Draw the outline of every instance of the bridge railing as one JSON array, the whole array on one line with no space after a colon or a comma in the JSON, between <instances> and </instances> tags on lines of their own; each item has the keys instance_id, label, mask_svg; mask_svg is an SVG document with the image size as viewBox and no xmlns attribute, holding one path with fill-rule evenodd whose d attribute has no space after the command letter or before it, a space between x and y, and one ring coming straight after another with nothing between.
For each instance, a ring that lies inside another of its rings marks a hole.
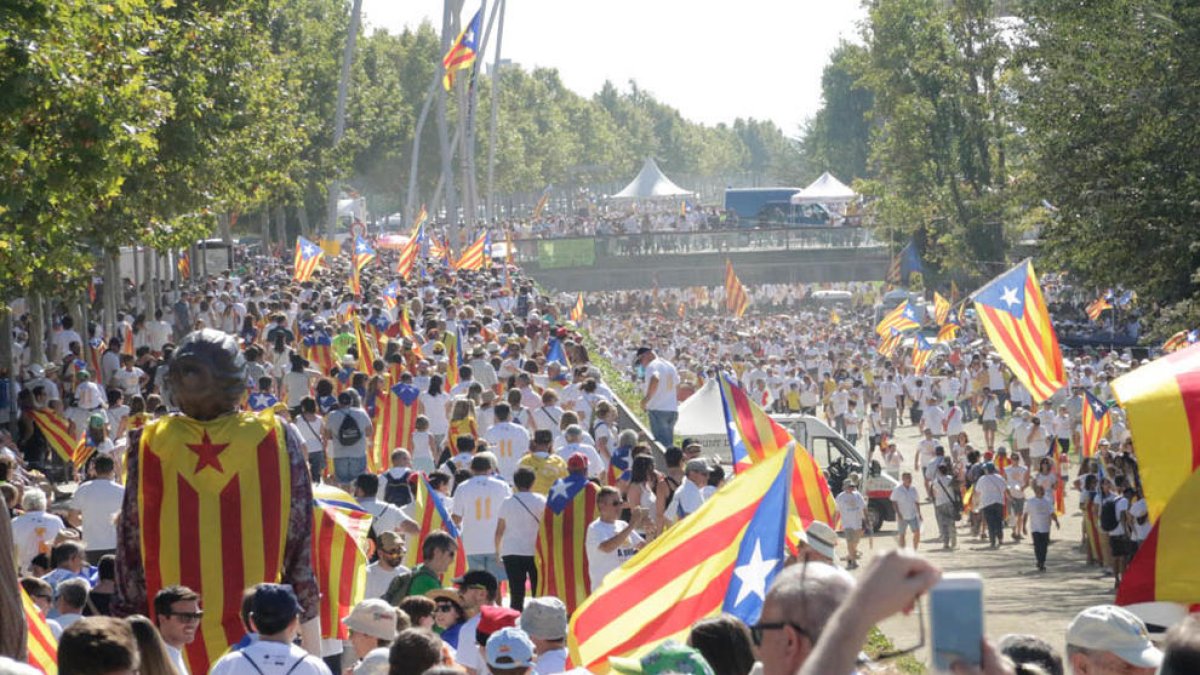
<instances>
[{"instance_id":1,"label":"bridge railing","mask_svg":"<svg viewBox=\"0 0 1200 675\"><path fill-rule=\"evenodd\" d=\"M790 227L786 228L683 232L655 232L636 234L540 239L522 239L514 241L515 256L519 261L536 263L544 268L594 265L598 258L682 254L725 253L755 251L878 248L886 246L885 242L877 240L869 228Z\"/></svg>"}]
</instances>

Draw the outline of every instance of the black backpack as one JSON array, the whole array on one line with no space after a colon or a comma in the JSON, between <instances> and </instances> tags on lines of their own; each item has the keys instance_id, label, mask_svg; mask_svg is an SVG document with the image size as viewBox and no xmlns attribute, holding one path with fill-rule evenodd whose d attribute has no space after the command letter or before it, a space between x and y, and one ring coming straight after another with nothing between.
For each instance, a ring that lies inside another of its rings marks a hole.
<instances>
[{"instance_id":1,"label":"black backpack","mask_svg":"<svg viewBox=\"0 0 1200 675\"><path fill-rule=\"evenodd\" d=\"M1115 529L1120 525L1117 516L1117 499L1110 499L1102 503L1100 515L1100 525L1106 531L1110 531Z\"/></svg>"},{"instance_id":2,"label":"black backpack","mask_svg":"<svg viewBox=\"0 0 1200 675\"><path fill-rule=\"evenodd\" d=\"M345 446L352 446L363 440L363 433L350 411L346 410L337 431L337 439L340 445Z\"/></svg>"},{"instance_id":3,"label":"black backpack","mask_svg":"<svg viewBox=\"0 0 1200 675\"><path fill-rule=\"evenodd\" d=\"M402 507L412 502L412 492L408 480L411 475L411 471L406 471L402 478L393 478L391 471L383 473L384 478L386 482L384 494L384 500L389 503L398 507Z\"/></svg>"}]
</instances>

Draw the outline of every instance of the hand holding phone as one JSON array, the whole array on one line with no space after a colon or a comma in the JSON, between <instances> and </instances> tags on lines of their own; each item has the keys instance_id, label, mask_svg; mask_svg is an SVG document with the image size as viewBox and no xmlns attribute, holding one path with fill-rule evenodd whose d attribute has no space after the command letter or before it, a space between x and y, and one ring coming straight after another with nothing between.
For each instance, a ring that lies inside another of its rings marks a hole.
<instances>
[{"instance_id":1,"label":"hand holding phone","mask_svg":"<svg viewBox=\"0 0 1200 675\"><path fill-rule=\"evenodd\" d=\"M977 667L982 663L981 645L983 638L983 589L981 576L974 573L953 573L944 575L930 592L931 647L933 667L939 672L950 672L954 664L958 662Z\"/></svg>"}]
</instances>

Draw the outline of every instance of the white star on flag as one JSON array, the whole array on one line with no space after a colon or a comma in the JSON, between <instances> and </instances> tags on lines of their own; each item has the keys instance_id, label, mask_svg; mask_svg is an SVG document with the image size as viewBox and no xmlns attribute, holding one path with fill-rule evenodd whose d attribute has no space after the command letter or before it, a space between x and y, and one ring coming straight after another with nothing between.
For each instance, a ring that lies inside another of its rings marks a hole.
<instances>
[{"instance_id":1,"label":"white star on flag","mask_svg":"<svg viewBox=\"0 0 1200 675\"><path fill-rule=\"evenodd\" d=\"M1020 301L1017 296L1017 289L1015 288L1004 287L1004 291L1001 298L1010 308L1014 305L1020 305Z\"/></svg>"},{"instance_id":2,"label":"white star on flag","mask_svg":"<svg viewBox=\"0 0 1200 675\"><path fill-rule=\"evenodd\" d=\"M760 600L765 600L767 577L774 570L779 559L764 559L762 554L761 539L755 542L755 547L751 559L746 563L735 568L734 573L741 583L734 603L735 607L752 594L757 595Z\"/></svg>"},{"instance_id":3,"label":"white star on flag","mask_svg":"<svg viewBox=\"0 0 1200 675\"><path fill-rule=\"evenodd\" d=\"M562 498L563 500L566 497L568 490L566 483L560 479L554 483L551 489L551 500Z\"/></svg>"}]
</instances>

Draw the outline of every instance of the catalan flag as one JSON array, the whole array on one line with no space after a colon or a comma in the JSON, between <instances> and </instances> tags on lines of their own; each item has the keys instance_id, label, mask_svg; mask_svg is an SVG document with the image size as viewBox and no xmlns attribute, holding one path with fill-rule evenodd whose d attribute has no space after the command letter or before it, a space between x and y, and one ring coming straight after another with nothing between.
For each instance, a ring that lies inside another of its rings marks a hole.
<instances>
[{"instance_id":1,"label":"catalan flag","mask_svg":"<svg viewBox=\"0 0 1200 675\"><path fill-rule=\"evenodd\" d=\"M391 309L395 308L398 303L398 298L400 290L400 284L398 280L393 280L385 289L382 295L384 301L387 308Z\"/></svg>"},{"instance_id":2,"label":"catalan flag","mask_svg":"<svg viewBox=\"0 0 1200 675\"><path fill-rule=\"evenodd\" d=\"M414 232L418 231L425 223L428 219L428 213L425 205L422 204L414 220L413 229Z\"/></svg>"},{"instance_id":3,"label":"catalan flag","mask_svg":"<svg viewBox=\"0 0 1200 675\"><path fill-rule=\"evenodd\" d=\"M1082 408L1081 422L1083 446L1080 450L1084 458L1093 456L1100 441L1109 431L1111 427L1111 417L1109 408L1090 392L1085 390L1085 404Z\"/></svg>"},{"instance_id":4,"label":"catalan flag","mask_svg":"<svg viewBox=\"0 0 1200 675\"><path fill-rule=\"evenodd\" d=\"M731 261L727 259L726 264L725 284L726 304L726 309L737 318L741 318L749 307L749 298L742 284L736 274Z\"/></svg>"},{"instance_id":5,"label":"catalan flag","mask_svg":"<svg viewBox=\"0 0 1200 675\"><path fill-rule=\"evenodd\" d=\"M359 316L356 313L352 318L352 322L354 327L355 345L358 356L358 363L359 369L369 377L376 375L374 366L375 354L365 333Z\"/></svg>"},{"instance_id":6,"label":"catalan flag","mask_svg":"<svg viewBox=\"0 0 1200 675\"><path fill-rule=\"evenodd\" d=\"M180 277L186 279L191 277L191 269L190 256L188 252L184 251L178 256L177 263L178 272Z\"/></svg>"},{"instance_id":7,"label":"catalan flag","mask_svg":"<svg viewBox=\"0 0 1200 675\"><path fill-rule=\"evenodd\" d=\"M1045 301L1030 261L1026 260L1001 275L974 293L972 297L981 323L994 347L1013 373L1029 391L1036 402L1046 401L1065 385L1066 380L1060 348Z\"/></svg>"},{"instance_id":8,"label":"catalan flag","mask_svg":"<svg viewBox=\"0 0 1200 675\"><path fill-rule=\"evenodd\" d=\"M584 316L584 302L583 293L579 292L575 303L570 312L570 319L575 322L579 322Z\"/></svg>"},{"instance_id":9,"label":"catalan flag","mask_svg":"<svg viewBox=\"0 0 1200 675\"><path fill-rule=\"evenodd\" d=\"M645 546L639 553L605 578L604 584L574 611L567 634L571 663L596 673L607 672L609 657L639 657L667 639L684 642L695 621L728 612L750 626L759 620L768 587L785 562L788 519L784 518L792 485L794 452L776 452L721 488L701 507Z\"/></svg>"},{"instance_id":10,"label":"catalan flag","mask_svg":"<svg viewBox=\"0 0 1200 675\"><path fill-rule=\"evenodd\" d=\"M399 382L385 391L378 402L375 424L375 436L368 455L368 471L379 475L390 467L389 459L391 451L396 448L410 448L418 410L419 389L409 384Z\"/></svg>"},{"instance_id":11,"label":"catalan flag","mask_svg":"<svg viewBox=\"0 0 1200 675\"><path fill-rule=\"evenodd\" d=\"M889 329L889 333L876 348L877 352L882 355L889 358L893 355L902 342L903 335L900 331L894 329Z\"/></svg>"},{"instance_id":12,"label":"catalan flag","mask_svg":"<svg viewBox=\"0 0 1200 675\"><path fill-rule=\"evenodd\" d=\"M948 321L941 325L936 338L937 342L950 342L956 339L958 333L961 328L958 324L952 321Z\"/></svg>"},{"instance_id":13,"label":"catalan flag","mask_svg":"<svg viewBox=\"0 0 1200 675\"><path fill-rule=\"evenodd\" d=\"M102 386L104 385L102 374L101 363L103 355L107 348L105 342L99 338L92 338L88 342L85 348L85 358L87 362L87 367L95 383Z\"/></svg>"},{"instance_id":14,"label":"catalan flag","mask_svg":"<svg viewBox=\"0 0 1200 675\"><path fill-rule=\"evenodd\" d=\"M73 464L77 469L81 469L86 466L87 462L96 454L97 446L90 439L86 432L83 437L78 441L73 452Z\"/></svg>"},{"instance_id":15,"label":"catalan flag","mask_svg":"<svg viewBox=\"0 0 1200 675\"><path fill-rule=\"evenodd\" d=\"M1171 353L1181 349L1200 340L1200 331L1196 330L1189 331L1187 330L1181 330L1169 337L1163 344L1162 349L1165 353Z\"/></svg>"},{"instance_id":16,"label":"catalan flag","mask_svg":"<svg viewBox=\"0 0 1200 675\"><path fill-rule=\"evenodd\" d=\"M320 611L321 633L323 639L349 640L348 628L341 621L364 597L368 556L368 538L372 517L349 493L327 484L319 483L314 485L314 514L312 543L313 571L321 591Z\"/></svg>"},{"instance_id":17,"label":"catalan flag","mask_svg":"<svg viewBox=\"0 0 1200 675\"><path fill-rule=\"evenodd\" d=\"M887 281L894 284L901 285L907 283L913 273L923 273L923 266L916 248L911 240L906 245L892 261L887 276Z\"/></svg>"},{"instance_id":18,"label":"catalan flag","mask_svg":"<svg viewBox=\"0 0 1200 675\"><path fill-rule=\"evenodd\" d=\"M468 247L463 252L458 261L456 261L453 267L457 270L480 270L484 269L488 262L488 254L490 247L490 237L489 233L485 231Z\"/></svg>"},{"instance_id":19,"label":"catalan flag","mask_svg":"<svg viewBox=\"0 0 1200 675\"><path fill-rule=\"evenodd\" d=\"M891 329L903 332L920 328L920 323L917 319L916 311L906 300L896 307L881 319L875 330L879 336L888 335Z\"/></svg>"},{"instance_id":20,"label":"catalan flag","mask_svg":"<svg viewBox=\"0 0 1200 675\"><path fill-rule=\"evenodd\" d=\"M317 332L312 335L305 337L302 342L307 352L306 358L316 365L318 370L326 377L334 367L335 363L331 337L321 332Z\"/></svg>"},{"instance_id":21,"label":"catalan flag","mask_svg":"<svg viewBox=\"0 0 1200 675\"><path fill-rule=\"evenodd\" d=\"M443 73L443 85L445 90L449 91L453 85L456 71L470 69L476 60L483 11L482 6L459 34L442 59Z\"/></svg>"},{"instance_id":22,"label":"catalan flag","mask_svg":"<svg viewBox=\"0 0 1200 675\"><path fill-rule=\"evenodd\" d=\"M412 513L413 519L419 524L419 532L406 550L405 565L411 569L421 562L420 556L426 536L435 531L445 531L458 542L454 565L448 568L443 578L443 586L448 587L453 586L453 579L467 572L467 557L458 528L454 524L449 512L424 475L419 475L413 492Z\"/></svg>"},{"instance_id":23,"label":"catalan flag","mask_svg":"<svg viewBox=\"0 0 1200 675\"><path fill-rule=\"evenodd\" d=\"M457 326L453 331L448 328L442 338L447 359L447 368L445 381L447 390L451 389L459 383L459 374L458 369L462 364L461 350L463 343L463 336Z\"/></svg>"},{"instance_id":24,"label":"catalan flag","mask_svg":"<svg viewBox=\"0 0 1200 675\"><path fill-rule=\"evenodd\" d=\"M921 374L927 366L929 361L933 354L933 347L922 335L917 334L914 341L912 356L912 365L916 373Z\"/></svg>"},{"instance_id":25,"label":"catalan flag","mask_svg":"<svg viewBox=\"0 0 1200 675\"><path fill-rule=\"evenodd\" d=\"M50 629L45 618L22 586L20 590L27 629L27 662L47 675L56 675L58 671L57 664L57 642Z\"/></svg>"},{"instance_id":26,"label":"catalan flag","mask_svg":"<svg viewBox=\"0 0 1200 675\"><path fill-rule=\"evenodd\" d=\"M536 220L540 218L548 203L551 190L551 185L547 185L540 196L533 210L533 219Z\"/></svg>"},{"instance_id":27,"label":"catalan flag","mask_svg":"<svg viewBox=\"0 0 1200 675\"><path fill-rule=\"evenodd\" d=\"M949 317L951 309L951 303L939 293L935 291L934 295L935 315L935 320L938 326L944 325Z\"/></svg>"},{"instance_id":28,"label":"catalan flag","mask_svg":"<svg viewBox=\"0 0 1200 675\"><path fill-rule=\"evenodd\" d=\"M1200 472L1194 472L1185 477L1162 511L1146 539L1141 544L1122 577L1116 596L1116 605L1127 605L1145 602L1176 602L1194 608L1200 604L1200 565L1195 564L1200 550L1200 513L1195 506L1200 503Z\"/></svg>"},{"instance_id":29,"label":"catalan flag","mask_svg":"<svg viewBox=\"0 0 1200 675\"><path fill-rule=\"evenodd\" d=\"M548 341L546 357L546 363L556 362L560 364L565 368L570 368L571 364L566 354L561 339L552 336Z\"/></svg>"},{"instance_id":30,"label":"catalan flag","mask_svg":"<svg viewBox=\"0 0 1200 675\"><path fill-rule=\"evenodd\" d=\"M423 237L423 222L418 222L410 235L409 241L405 245L400 252L396 271L403 279L408 280L414 267L420 248Z\"/></svg>"},{"instance_id":31,"label":"catalan flag","mask_svg":"<svg viewBox=\"0 0 1200 675\"><path fill-rule=\"evenodd\" d=\"M429 238L429 257L436 259L444 259L448 260L450 256L450 249L448 244L445 240L435 235Z\"/></svg>"},{"instance_id":32,"label":"catalan flag","mask_svg":"<svg viewBox=\"0 0 1200 675\"><path fill-rule=\"evenodd\" d=\"M1094 322L1098 321L1103 312L1106 310L1112 309L1111 292L1099 297L1087 306L1086 311L1090 321Z\"/></svg>"},{"instance_id":33,"label":"catalan flag","mask_svg":"<svg viewBox=\"0 0 1200 675\"><path fill-rule=\"evenodd\" d=\"M50 409L36 409L29 412L29 416L35 424L42 432L48 444L65 462L72 463L78 441L70 432L69 423L64 417Z\"/></svg>"},{"instance_id":34,"label":"catalan flag","mask_svg":"<svg viewBox=\"0 0 1200 675\"><path fill-rule=\"evenodd\" d=\"M556 481L550 491L542 522L538 532L535 556L538 579L536 596L554 595L564 601L569 615L581 604L591 591L586 549L587 528L598 516L596 505L598 487L588 480L586 474L574 473Z\"/></svg>"},{"instance_id":35,"label":"catalan flag","mask_svg":"<svg viewBox=\"0 0 1200 675\"><path fill-rule=\"evenodd\" d=\"M356 235L355 240L353 254L353 266L360 275L365 268L376 259L376 254L374 250L366 239L360 235Z\"/></svg>"},{"instance_id":36,"label":"catalan flag","mask_svg":"<svg viewBox=\"0 0 1200 675\"><path fill-rule=\"evenodd\" d=\"M324 257L324 251L315 243L303 237L297 237L294 261L294 280L301 283L310 279L313 273Z\"/></svg>"}]
</instances>

